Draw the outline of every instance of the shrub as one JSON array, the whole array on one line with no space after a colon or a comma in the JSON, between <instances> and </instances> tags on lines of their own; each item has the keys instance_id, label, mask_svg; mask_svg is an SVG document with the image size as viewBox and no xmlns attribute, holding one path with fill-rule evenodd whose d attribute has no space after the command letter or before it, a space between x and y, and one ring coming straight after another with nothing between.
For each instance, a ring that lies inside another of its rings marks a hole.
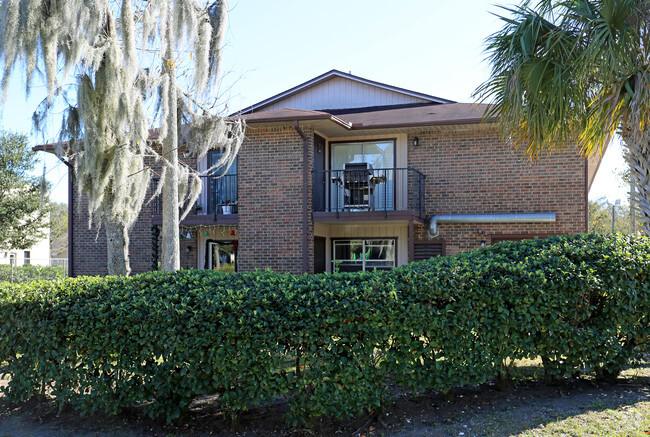
<instances>
[{"instance_id":1,"label":"shrub","mask_svg":"<svg viewBox=\"0 0 650 437\"><path fill-rule=\"evenodd\" d=\"M478 251L411 264L386 272L300 276L262 272L227 274L205 271L155 272L131 277L77 278L64 281L2 286L0 297L0 358L12 380L3 390L12 400L24 400L45 393L86 412L101 410L112 413L128 407L140 407L151 416L178 417L196 395L217 394L220 408L233 416L282 396L290 403L289 421L304 421L317 416L346 417L379 407L388 400L387 383L392 382L417 391L428 389L446 391L455 386L482 383L504 371L503 364L513 359L541 356L549 377L563 377L580 371L612 376L639 356L650 337L650 242L642 237L584 235L495 245Z\"/></svg>"},{"instance_id":2,"label":"shrub","mask_svg":"<svg viewBox=\"0 0 650 437\"><path fill-rule=\"evenodd\" d=\"M13 273L10 265L0 265L0 282L6 282L23 283L40 280L53 280L67 278L67 266L51 266L31 265L17 266L13 267Z\"/></svg>"}]
</instances>

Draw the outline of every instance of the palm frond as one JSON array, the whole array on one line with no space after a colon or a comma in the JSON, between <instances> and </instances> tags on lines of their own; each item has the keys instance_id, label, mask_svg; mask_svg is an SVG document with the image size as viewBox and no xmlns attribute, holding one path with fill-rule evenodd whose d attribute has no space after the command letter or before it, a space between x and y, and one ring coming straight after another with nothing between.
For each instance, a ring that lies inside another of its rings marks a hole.
<instances>
[{"instance_id":1,"label":"palm frond","mask_svg":"<svg viewBox=\"0 0 650 437\"><path fill-rule=\"evenodd\" d=\"M648 65L644 27L647 21L638 18L647 11L640 0L540 0L533 10L527 0L517 7L503 8L511 16L502 18L504 27L487 39L487 58L492 65L491 77L473 93L480 101L492 104L485 117L496 117L502 125L504 135L531 157L569 143L579 141L583 153L590 154L602 149L603 142L616 131L624 120L629 120L637 130L649 125L647 104L650 93L646 91L645 76L637 75Z\"/></svg>"}]
</instances>

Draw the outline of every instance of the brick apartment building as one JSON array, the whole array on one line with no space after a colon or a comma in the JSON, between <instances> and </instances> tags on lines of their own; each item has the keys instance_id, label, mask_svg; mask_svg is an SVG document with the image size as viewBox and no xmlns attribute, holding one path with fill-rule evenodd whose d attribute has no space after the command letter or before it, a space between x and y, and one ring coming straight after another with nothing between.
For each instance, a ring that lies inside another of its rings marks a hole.
<instances>
[{"instance_id":1,"label":"brick apartment building","mask_svg":"<svg viewBox=\"0 0 650 437\"><path fill-rule=\"evenodd\" d=\"M600 160L586 160L572 146L531 163L501 140L497 125L481 122L486 106L454 102L333 70L240 111L247 124L246 137L235 164L226 173L204 176L204 189L195 211L180 224L182 268L252 270L256 268L298 273L385 269L434 255L449 255L505 240L587 232L587 194ZM70 183L70 270L73 275L106 274L106 251L104 235L88 228L83 201ZM129 234L132 273L149 271L157 264L160 225L159 204L153 202L143 208L140 219ZM216 151L192 165L203 171L219 156Z\"/></svg>"}]
</instances>

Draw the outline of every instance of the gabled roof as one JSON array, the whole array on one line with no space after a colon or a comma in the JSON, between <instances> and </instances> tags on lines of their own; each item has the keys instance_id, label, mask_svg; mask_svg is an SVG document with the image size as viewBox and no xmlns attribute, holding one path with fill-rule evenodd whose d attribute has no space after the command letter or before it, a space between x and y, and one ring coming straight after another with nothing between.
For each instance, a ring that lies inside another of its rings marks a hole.
<instances>
[{"instance_id":1,"label":"gabled roof","mask_svg":"<svg viewBox=\"0 0 650 437\"><path fill-rule=\"evenodd\" d=\"M333 79L340 78L348 80L358 84L372 87L419 100L419 103L439 104L454 103L453 101L406 89L374 81L333 69L332 70L303 83L243 109L232 115L241 115L261 111L270 106L280 101L313 88L320 84ZM312 109L320 109L325 110L334 108L309 108Z\"/></svg>"}]
</instances>

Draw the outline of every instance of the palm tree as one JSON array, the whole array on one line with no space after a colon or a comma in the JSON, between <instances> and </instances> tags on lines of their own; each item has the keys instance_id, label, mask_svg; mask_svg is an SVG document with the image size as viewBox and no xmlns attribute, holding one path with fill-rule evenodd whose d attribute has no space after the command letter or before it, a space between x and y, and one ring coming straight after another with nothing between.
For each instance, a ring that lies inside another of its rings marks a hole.
<instances>
[{"instance_id":1,"label":"palm tree","mask_svg":"<svg viewBox=\"0 0 650 437\"><path fill-rule=\"evenodd\" d=\"M505 23L502 29L487 39L488 59L492 65L491 77L474 92L483 101L493 103L485 116L498 118L506 137L532 157L572 144L579 144L582 154L602 153L603 148L615 134L621 135L625 148L625 157L630 168L631 181L636 188L633 200L643 233L650 234L650 2L637 0L541 0L534 6L529 0L516 7L503 9L512 15L501 18Z\"/></svg>"}]
</instances>

